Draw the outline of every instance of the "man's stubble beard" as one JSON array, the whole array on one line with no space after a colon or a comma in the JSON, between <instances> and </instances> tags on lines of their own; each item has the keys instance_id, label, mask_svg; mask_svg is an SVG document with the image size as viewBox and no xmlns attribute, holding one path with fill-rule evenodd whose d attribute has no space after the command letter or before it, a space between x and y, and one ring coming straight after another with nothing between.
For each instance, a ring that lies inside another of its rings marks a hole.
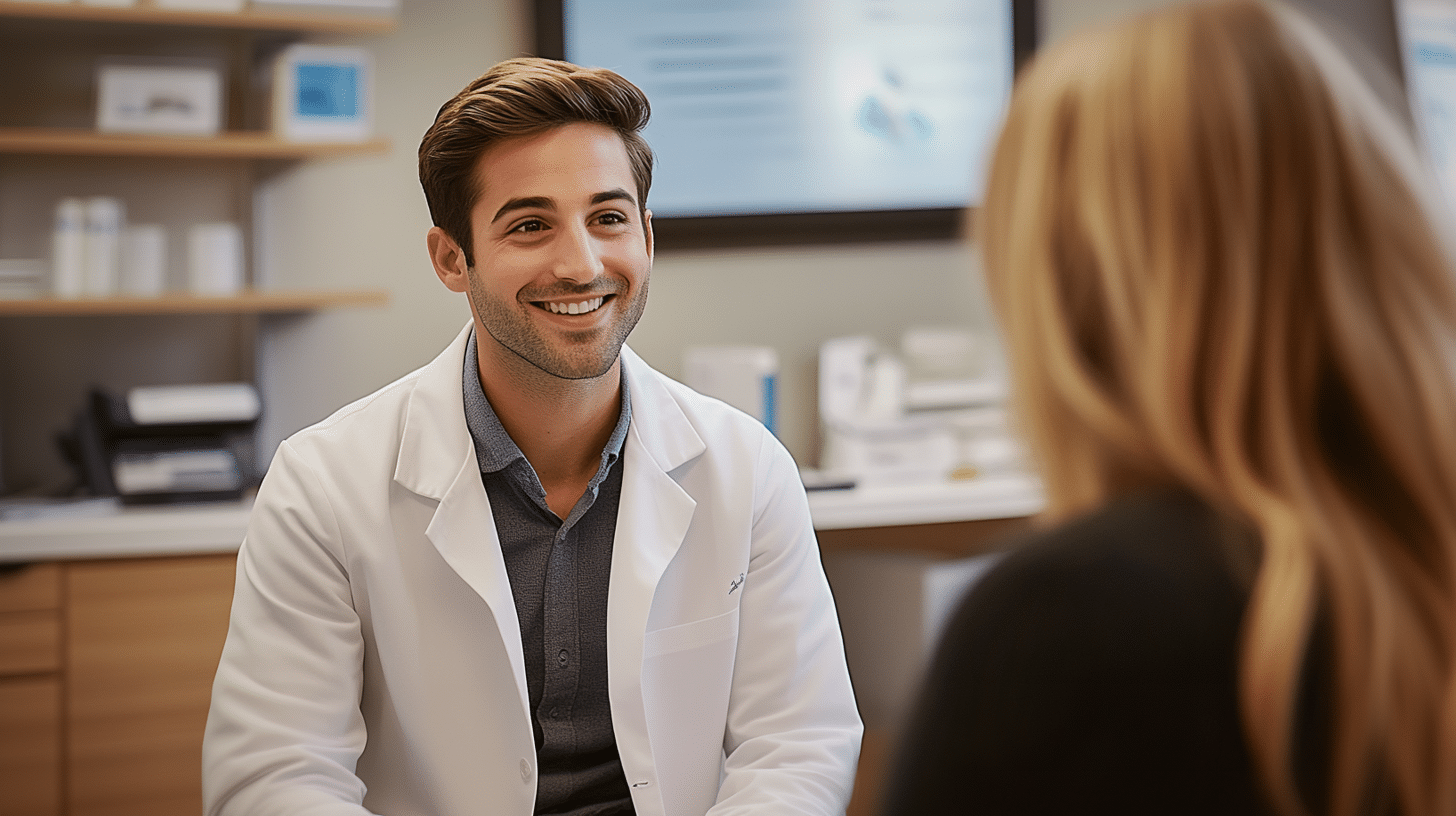
<instances>
[{"instance_id":1,"label":"man's stubble beard","mask_svg":"<svg viewBox=\"0 0 1456 816\"><path fill-rule=\"evenodd\" d=\"M485 291L471 275L470 298L485 330L496 343L527 364L553 377L568 380L584 380L598 378L609 372L619 356L621 347L644 313L648 291L648 281L645 276L625 308L618 305L624 296L619 290L611 300L612 308L624 308L617 320L603 329L564 334L566 345L553 344L544 337L526 310L538 308L530 305L523 306L517 301L504 302ZM581 290L570 294L592 297L608 292L584 286ZM592 337L604 333L607 337L593 342ZM597 347L594 353L587 352L593 344Z\"/></svg>"}]
</instances>

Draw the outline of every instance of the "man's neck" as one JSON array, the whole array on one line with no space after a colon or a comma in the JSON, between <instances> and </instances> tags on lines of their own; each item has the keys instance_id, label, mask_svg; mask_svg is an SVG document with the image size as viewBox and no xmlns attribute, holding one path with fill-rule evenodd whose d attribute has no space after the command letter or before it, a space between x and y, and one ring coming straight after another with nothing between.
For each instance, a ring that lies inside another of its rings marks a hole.
<instances>
[{"instance_id":1,"label":"man's neck","mask_svg":"<svg viewBox=\"0 0 1456 816\"><path fill-rule=\"evenodd\" d=\"M597 378L574 380L553 377L519 358L507 359L483 351L477 356L481 383L491 407L505 429L535 471L547 494L547 505L564 520L600 467L602 452L618 421L621 405L621 364L620 357L606 373Z\"/></svg>"}]
</instances>

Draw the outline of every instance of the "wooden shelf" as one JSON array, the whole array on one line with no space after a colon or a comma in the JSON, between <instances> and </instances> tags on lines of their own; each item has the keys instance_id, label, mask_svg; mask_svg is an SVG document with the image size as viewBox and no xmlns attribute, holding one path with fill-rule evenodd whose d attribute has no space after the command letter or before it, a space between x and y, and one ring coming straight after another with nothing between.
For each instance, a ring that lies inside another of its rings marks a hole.
<instances>
[{"instance_id":1,"label":"wooden shelf","mask_svg":"<svg viewBox=\"0 0 1456 816\"><path fill-rule=\"evenodd\" d=\"M137 315L230 313L235 314L250 314L304 312L329 308L383 306L389 302L388 292L380 290L348 290L344 291L249 291L233 297L205 297L185 295L169 295L153 298L116 297L112 298L7 300L0 299L0 316Z\"/></svg>"},{"instance_id":2,"label":"wooden shelf","mask_svg":"<svg viewBox=\"0 0 1456 816\"><path fill-rule=\"evenodd\" d=\"M138 5L126 7L106 7L85 5L78 3L19 2L0 0L0 17L17 17L92 22L201 26L224 28L353 34L385 34L396 28L399 21L393 16L320 14L306 11L282 12L260 10L248 7L238 12L220 12L181 10L157 8L145 0Z\"/></svg>"},{"instance_id":3,"label":"wooden shelf","mask_svg":"<svg viewBox=\"0 0 1456 816\"><path fill-rule=\"evenodd\" d=\"M255 159L300 159L383 153L389 149L389 140L378 138L360 142L330 142L312 143L287 141L265 132L228 132L212 137L161 136L105 133L82 129L0 127L0 153L93 156Z\"/></svg>"}]
</instances>

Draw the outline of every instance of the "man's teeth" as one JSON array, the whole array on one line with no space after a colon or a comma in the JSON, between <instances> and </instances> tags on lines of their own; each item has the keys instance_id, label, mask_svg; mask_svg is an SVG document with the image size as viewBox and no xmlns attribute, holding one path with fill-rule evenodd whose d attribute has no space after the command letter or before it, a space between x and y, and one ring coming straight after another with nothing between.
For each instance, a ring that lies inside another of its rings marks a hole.
<instances>
[{"instance_id":1,"label":"man's teeth","mask_svg":"<svg viewBox=\"0 0 1456 816\"><path fill-rule=\"evenodd\" d=\"M588 313L600 308L604 300L603 296L582 302L567 303L547 302L544 306L553 313L574 315Z\"/></svg>"}]
</instances>

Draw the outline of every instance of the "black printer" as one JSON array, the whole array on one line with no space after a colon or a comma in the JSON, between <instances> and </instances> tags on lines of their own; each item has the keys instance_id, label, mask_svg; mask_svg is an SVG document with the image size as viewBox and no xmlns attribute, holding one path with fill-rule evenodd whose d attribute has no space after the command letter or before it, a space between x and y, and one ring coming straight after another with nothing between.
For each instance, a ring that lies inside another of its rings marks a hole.
<instances>
[{"instance_id":1,"label":"black printer","mask_svg":"<svg viewBox=\"0 0 1456 816\"><path fill-rule=\"evenodd\" d=\"M94 387L70 430L60 440L63 452L93 495L119 497L124 504L237 500L258 481L254 430L262 408L256 389L248 383L208 384L132 388L122 397Z\"/></svg>"}]
</instances>

